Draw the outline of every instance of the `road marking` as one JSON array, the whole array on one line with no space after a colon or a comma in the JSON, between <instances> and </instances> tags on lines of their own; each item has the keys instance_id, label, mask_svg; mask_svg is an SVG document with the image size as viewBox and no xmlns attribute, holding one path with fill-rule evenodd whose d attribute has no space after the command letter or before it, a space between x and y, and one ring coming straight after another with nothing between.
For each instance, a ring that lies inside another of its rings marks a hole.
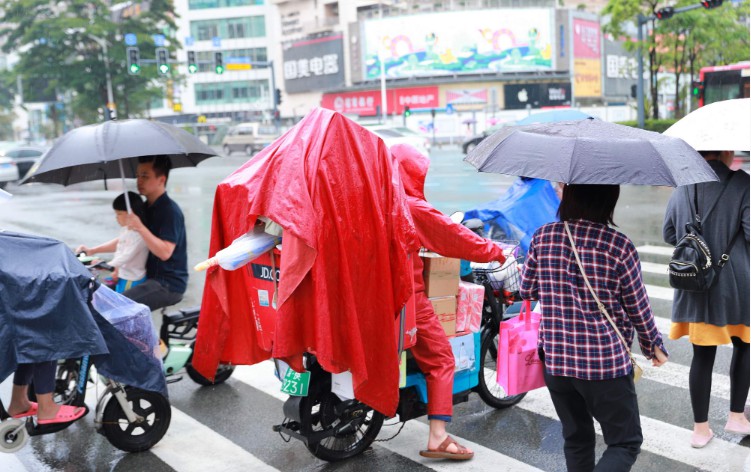
<instances>
[{"instance_id":1,"label":"road marking","mask_svg":"<svg viewBox=\"0 0 751 472\"><path fill-rule=\"evenodd\" d=\"M0 453L0 468L5 472L27 472L28 470L18 458L13 454L4 453Z\"/></svg>"},{"instance_id":2,"label":"road marking","mask_svg":"<svg viewBox=\"0 0 751 472\"><path fill-rule=\"evenodd\" d=\"M160 442L155 445L150 451L169 466L181 472L200 472L208 470L226 472L264 471L273 472L279 470L270 466L227 438L214 431L173 406L170 428ZM218 461L217 458L226 458Z\"/></svg>"},{"instance_id":3,"label":"road marking","mask_svg":"<svg viewBox=\"0 0 751 472\"><path fill-rule=\"evenodd\" d=\"M687 464L697 469L708 470L715 472L731 472L746 470L749 457L749 448L725 441L716 437L703 449L695 449L690 446L690 440L692 431L641 415L640 419L644 441L642 445L643 450ZM526 397L516 406L526 410L555 420L559 420L547 389L541 388L527 393ZM598 434L602 434L599 424L595 420L595 427Z\"/></svg>"},{"instance_id":4,"label":"road marking","mask_svg":"<svg viewBox=\"0 0 751 472\"><path fill-rule=\"evenodd\" d=\"M670 361L660 367L652 367L651 360L647 360L642 354L633 354L639 364L643 369L643 378L663 384L688 390L689 387L688 382L690 367L671 362ZM730 380L728 375L713 373L711 395L717 397L722 398L726 400L730 400Z\"/></svg>"},{"instance_id":5,"label":"road marking","mask_svg":"<svg viewBox=\"0 0 751 472\"><path fill-rule=\"evenodd\" d=\"M668 265L666 264L653 263L653 262L640 261L642 272L646 272L656 274L664 275L668 276Z\"/></svg>"},{"instance_id":6,"label":"road marking","mask_svg":"<svg viewBox=\"0 0 751 472\"><path fill-rule=\"evenodd\" d=\"M645 288L650 299L657 299L664 300L673 301L674 297L674 289L672 288L653 285L645 284Z\"/></svg>"},{"instance_id":7,"label":"road marking","mask_svg":"<svg viewBox=\"0 0 751 472\"><path fill-rule=\"evenodd\" d=\"M397 438L391 441L374 443L374 447L382 447L433 470L445 472L462 471L483 471L487 470L517 472L536 472L542 470L525 463L499 453L494 450L453 435L456 440L475 452L475 456L471 461L450 463L432 460L419 456L418 451L425 448L428 432L428 426L420 421L408 421ZM280 400L284 401L288 396L280 391L281 384L274 375L274 364L270 361L265 361L251 366L237 366L231 378L238 380L254 388ZM387 430L381 434L394 434Z\"/></svg>"},{"instance_id":8,"label":"road marking","mask_svg":"<svg viewBox=\"0 0 751 472\"><path fill-rule=\"evenodd\" d=\"M644 245L636 248L636 250L640 253L650 254L664 256L672 256L675 247L667 246Z\"/></svg>"}]
</instances>

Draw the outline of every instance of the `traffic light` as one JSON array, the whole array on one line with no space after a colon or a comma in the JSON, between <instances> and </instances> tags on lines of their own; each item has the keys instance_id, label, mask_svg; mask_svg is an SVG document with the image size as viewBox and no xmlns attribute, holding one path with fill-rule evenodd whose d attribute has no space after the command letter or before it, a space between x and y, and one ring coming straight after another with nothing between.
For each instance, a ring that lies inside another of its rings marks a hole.
<instances>
[{"instance_id":1,"label":"traffic light","mask_svg":"<svg viewBox=\"0 0 751 472\"><path fill-rule=\"evenodd\" d=\"M723 0L703 0L700 2L703 7L707 9L711 9L722 6Z\"/></svg>"},{"instance_id":2,"label":"traffic light","mask_svg":"<svg viewBox=\"0 0 751 472\"><path fill-rule=\"evenodd\" d=\"M405 118L410 116L411 115L411 111L409 106L405 106L404 111L403 113Z\"/></svg>"},{"instance_id":3,"label":"traffic light","mask_svg":"<svg viewBox=\"0 0 751 472\"><path fill-rule=\"evenodd\" d=\"M703 82L697 81L693 81L692 84L692 96L698 99L702 98L704 89L704 85Z\"/></svg>"},{"instance_id":4,"label":"traffic light","mask_svg":"<svg viewBox=\"0 0 751 472\"><path fill-rule=\"evenodd\" d=\"M282 101L281 90L278 88L276 88L275 91L275 103L276 105L280 105Z\"/></svg>"},{"instance_id":5,"label":"traffic light","mask_svg":"<svg viewBox=\"0 0 751 472\"><path fill-rule=\"evenodd\" d=\"M156 56L157 68L158 72L162 75L166 75L170 72L169 58L167 49L161 47L156 49Z\"/></svg>"},{"instance_id":6,"label":"traffic light","mask_svg":"<svg viewBox=\"0 0 751 472\"><path fill-rule=\"evenodd\" d=\"M198 72L198 67L196 59L196 55L195 51L188 51L187 54L187 64L188 72L191 74Z\"/></svg>"},{"instance_id":7,"label":"traffic light","mask_svg":"<svg viewBox=\"0 0 751 472\"><path fill-rule=\"evenodd\" d=\"M223 53L221 52L215 52L214 55L214 60L215 72L218 74L223 74L224 70L225 70L223 62Z\"/></svg>"},{"instance_id":8,"label":"traffic light","mask_svg":"<svg viewBox=\"0 0 751 472\"><path fill-rule=\"evenodd\" d=\"M674 8L669 6L667 7L662 8L655 13L656 17L660 20L663 20L671 18L674 14Z\"/></svg>"},{"instance_id":9,"label":"traffic light","mask_svg":"<svg viewBox=\"0 0 751 472\"><path fill-rule=\"evenodd\" d=\"M126 51L127 61L127 70L130 75L138 75L141 69L140 62L140 53L138 47L128 47Z\"/></svg>"}]
</instances>

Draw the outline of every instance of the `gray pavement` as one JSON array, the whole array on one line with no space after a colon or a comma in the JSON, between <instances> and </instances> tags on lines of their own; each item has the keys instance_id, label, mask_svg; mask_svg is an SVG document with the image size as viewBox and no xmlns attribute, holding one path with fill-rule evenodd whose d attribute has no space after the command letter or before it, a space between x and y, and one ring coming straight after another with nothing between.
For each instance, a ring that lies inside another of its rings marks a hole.
<instances>
[{"instance_id":1,"label":"gray pavement","mask_svg":"<svg viewBox=\"0 0 751 472\"><path fill-rule=\"evenodd\" d=\"M128 454L115 449L102 436L95 434L91 415L60 434L33 438L28 446L14 455L0 455L0 471L114 471L285 470L401 471L406 470L564 470L560 424L544 389L532 392L516 407L494 411L473 394L469 402L458 406L450 432L478 450L475 460L461 465L427 461L416 455L426 438L424 421L410 421L397 438L375 446L359 457L334 465L315 459L299 441L284 442L270 427L283 419L278 385L266 363L251 367L240 367L225 385L201 388L188 378L169 386L174 419L166 437L148 453ZM663 369L646 368L645 378L637 385L645 442L634 471L749 471L749 439L722 432L728 408L728 372L732 350L723 346L718 351L709 421L718 437L703 450L692 450L688 443L692 422L687 384L692 349L686 340L668 341L671 360ZM118 230L110 204L120 189L120 181L111 181L106 191L100 181L67 188L46 185L8 186L15 199L0 206L0 229L34 233L58 238L71 246L97 243L114 238ZM660 232L665 204L672 188L623 187L615 218L620 230L629 236L640 249L642 260L656 264L644 270L658 324L668 326L672 302L663 267L668 258L648 246L663 245ZM207 257L214 191L217 183L248 159L240 154L207 160L196 169L174 169L167 187L170 194L184 209L188 231L189 263L193 265ZM513 181L510 177L477 173L465 163L458 148L434 149L426 187L427 198L444 213L469 209L498 197ZM193 273L183 305L200 304L203 275ZM0 398L9 400L9 379L0 385ZM386 438L395 433L399 426L386 426L379 437ZM598 454L605 448L600 437Z\"/></svg>"}]
</instances>

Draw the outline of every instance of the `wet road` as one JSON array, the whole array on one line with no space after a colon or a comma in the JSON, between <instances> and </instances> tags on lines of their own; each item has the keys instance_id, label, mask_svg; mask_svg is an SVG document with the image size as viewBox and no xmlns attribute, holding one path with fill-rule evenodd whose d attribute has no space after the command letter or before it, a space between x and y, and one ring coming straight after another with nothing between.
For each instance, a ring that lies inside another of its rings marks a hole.
<instances>
[{"instance_id":1,"label":"wet road","mask_svg":"<svg viewBox=\"0 0 751 472\"><path fill-rule=\"evenodd\" d=\"M239 368L225 385L201 388L186 377L169 386L174 415L168 435L150 452L129 455L112 447L103 437L94 433L91 415L65 431L54 435L33 438L28 446L14 455L0 455L0 471L14 470L70 472L112 470L122 471L277 470L480 470L565 470L559 422L545 390L532 391L517 407L495 411L473 394L469 403L459 405L450 432L478 451L475 460L462 465L426 461L417 455L426 438L426 424L411 420L396 439L378 443L364 454L342 464L328 464L314 458L298 440L286 444L270 427L283 419L278 382L272 376L269 364ZM749 439L722 432L729 403L729 368L731 349L718 349L709 421L718 436L702 451L689 448L691 417L687 383L691 352L687 341L668 342L672 362L660 370L646 367L645 378L637 385L645 442L634 471L748 471ZM73 247L80 243L91 245L114 238L118 230L110 204L121 188L114 180L105 192L101 182L69 187L35 185L7 188L16 197L0 207L0 228L55 237ZM660 232L664 207L672 188L623 187L615 218L620 230L627 234L640 249L645 277L659 327L667 330L672 297L664 272L667 259ZM190 266L207 256L214 188L218 182L247 160L243 156L210 158L195 169L175 169L168 185L169 194L182 206L186 218ZM444 213L466 210L498 197L513 181L507 176L479 174L463 162L459 149L433 150L426 188L428 199ZM200 303L203 276L193 273L183 306ZM2 399L9 400L9 380L0 385ZM388 439L399 427L385 427L380 436Z\"/></svg>"}]
</instances>

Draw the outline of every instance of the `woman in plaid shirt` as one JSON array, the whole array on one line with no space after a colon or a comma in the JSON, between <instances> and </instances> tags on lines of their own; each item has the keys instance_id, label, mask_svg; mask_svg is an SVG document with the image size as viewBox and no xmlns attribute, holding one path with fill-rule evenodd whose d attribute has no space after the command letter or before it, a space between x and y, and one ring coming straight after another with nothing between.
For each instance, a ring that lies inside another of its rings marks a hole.
<instances>
[{"instance_id":1,"label":"woman in plaid shirt","mask_svg":"<svg viewBox=\"0 0 751 472\"><path fill-rule=\"evenodd\" d=\"M624 235L607 226L613 223L613 212L619 196L619 185L566 185L557 215L561 221L542 226L533 236L522 276L521 296L526 299L538 299L542 307L538 346L546 384L563 427L564 449L568 471L629 471L636 460L642 441L638 407L629 355L612 326L600 311L582 276L563 224L568 223L585 271L593 288L630 346L636 329L642 353L658 367L668 360L661 336L656 326L642 278L638 254L632 242ZM595 468L595 434L593 418L600 423L607 448Z\"/></svg>"}]
</instances>

